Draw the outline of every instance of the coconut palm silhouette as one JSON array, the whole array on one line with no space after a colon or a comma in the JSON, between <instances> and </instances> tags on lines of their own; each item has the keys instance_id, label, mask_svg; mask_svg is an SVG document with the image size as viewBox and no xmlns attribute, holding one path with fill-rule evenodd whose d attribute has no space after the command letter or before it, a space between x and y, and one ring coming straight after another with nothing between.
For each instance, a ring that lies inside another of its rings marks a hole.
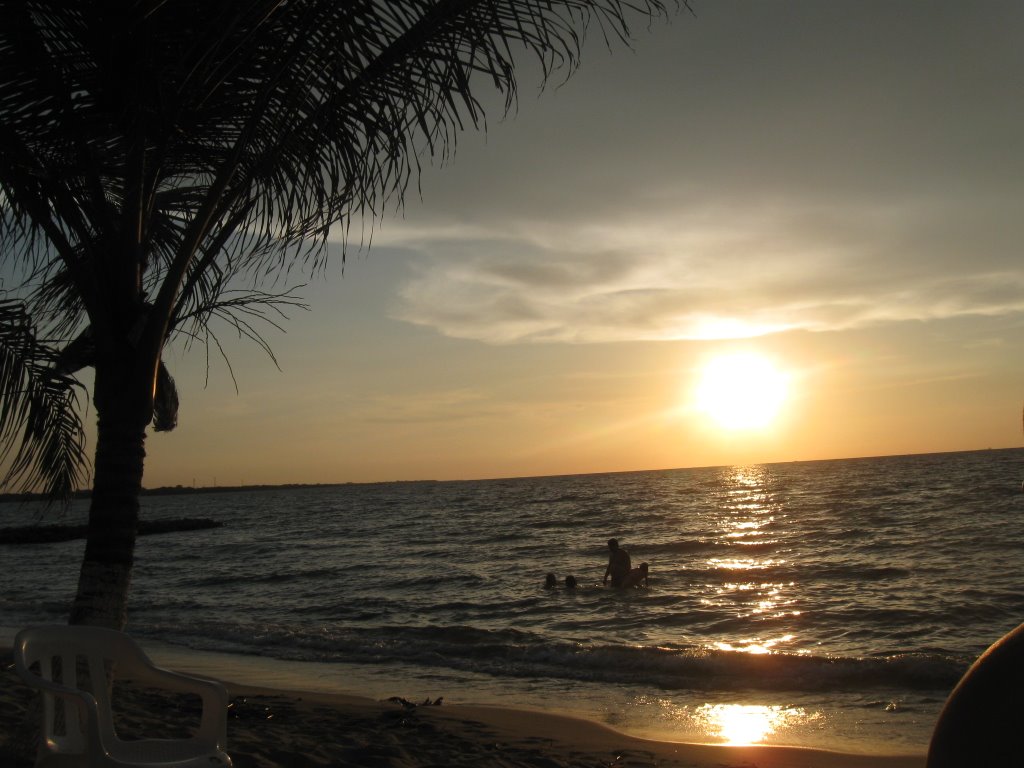
<instances>
[{"instance_id":1,"label":"coconut palm silhouette","mask_svg":"<svg viewBox=\"0 0 1024 768\"><path fill-rule=\"evenodd\" d=\"M0 239L3 255L0 331L0 443L8 469L5 484L66 496L89 476L81 419L86 394L74 372L90 366L97 429L87 541L71 622L124 626L148 431L175 427L178 396L160 357L168 341L183 335L196 344L219 349L215 318L270 351L260 332L302 301L290 290L262 290L298 265L316 276L328 255L331 226L345 233L397 206L423 163L446 159L462 129L485 127L480 89L498 89L508 112L515 104L517 66L523 59L539 62L542 79L574 71L585 32L597 30L610 43L629 41L630 23L667 15L662 0L356 0L149 0L127 4L0 1Z\"/></svg>"}]
</instances>

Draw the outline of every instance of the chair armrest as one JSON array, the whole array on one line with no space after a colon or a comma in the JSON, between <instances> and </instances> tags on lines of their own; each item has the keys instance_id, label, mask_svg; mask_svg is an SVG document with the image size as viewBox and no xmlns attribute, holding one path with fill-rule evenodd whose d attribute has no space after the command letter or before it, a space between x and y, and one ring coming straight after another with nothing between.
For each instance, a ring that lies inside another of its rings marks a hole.
<instances>
[{"instance_id":1,"label":"chair armrest","mask_svg":"<svg viewBox=\"0 0 1024 768\"><path fill-rule=\"evenodd\" d=\"M108 749L109 742L108 735L103 732L98 704L95 698L91 693L55 682L35 674L16 661L15 667L18 675L29 685L45 693L62 699L74 707L79 716L79 721L89 744L100 750L105 754ZM65 716L70 718L70 713L66 708ZM113 737L112 730L109 736Z\"/></svg>"},{"instance_id":2,"label":"chair armrest","mask_svg":"<svg viewBox=\"0 0 1024 768\"><path fill-rule=\"evenodd\" d=\"M222 750L226 748L227 710L229 701L227 689L217 680L184 674L148 664L143 667L136 667L133 677L137 682L149 684L168 690L184 693L193 693L199 695L202 701L202 712L200 726L195 739L217 746Z\"/></svg>"}]
</instances>

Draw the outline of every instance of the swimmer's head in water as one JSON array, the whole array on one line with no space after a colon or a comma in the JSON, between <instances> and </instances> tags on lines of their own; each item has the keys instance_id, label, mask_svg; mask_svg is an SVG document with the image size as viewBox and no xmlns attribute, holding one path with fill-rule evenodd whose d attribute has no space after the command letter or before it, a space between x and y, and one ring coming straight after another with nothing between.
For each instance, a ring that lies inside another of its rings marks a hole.
<instances>
[{"instance_id":1,"label":"swimmer's head in water","mask_svg":"<svg viewBox=\"0 0 1024 768\"><path fill-rule=\"evenodd\" d=\"M618 543L617 539L613 538L608 540L607 544L610 549L614 550L618 548Z\"/></svg>"},{"instance_id":2,"label":"swimmer's head in water","mask_svg":"<svg viewBox=\"0 0 1024 768\"><path fill-rule=\"evenodd\" d=\"M558 582L554 573L548 573L546 577L545 584L545 588L554 588Z\"/></svg>"},{"instance_id":3,"label":"swimmer's head in water","mask_svg":"<svg viewBox=\"0 0 1024 768\"><path fill-rule=\"evenodd\" d=\"M571 575L567 575L565 578L565 584L566 588L572 589L577 587L577 581L575 577Z\"/></svg>"}]
</instances>

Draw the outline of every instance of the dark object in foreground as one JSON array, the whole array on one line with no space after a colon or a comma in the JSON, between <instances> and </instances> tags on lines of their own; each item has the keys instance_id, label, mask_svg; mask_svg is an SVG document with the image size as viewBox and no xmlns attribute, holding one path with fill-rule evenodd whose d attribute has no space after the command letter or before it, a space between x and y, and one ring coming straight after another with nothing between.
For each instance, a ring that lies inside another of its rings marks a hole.
<instances>
[{"instance_id":1,"label":"dark object in foreground","mask_svg":"<svg viewBox=\"0 0 1024 768\"><path fill-rule=\"evenodd\" d=\"M42 695L41 730L36 765L135 766L179 766L183 768L232 768L232 762L226 751L228 689L216 681L175 672L155 666L133 640L123 633L105 627L56 625L31 627L21 630L14 639L13 655L15 674ZM144 738L127 740L117 733L115 708L124 679L185 697L186 707L198 725L192 732L174 738L163 728Z\"/></svg>"},{"instance_id":2,"label":"dark object in foreground","mask_svg":"<svg viewBox=\"0 0 1024 768\"><path fill-rule=\"evenodd\" d=\"M928 751L927 768L966 768L979 765L1005 766L1020 765L1022 748L1019 739L1021 717L1020 698L1024 685L1024 623L989 647L968 670L950 695L937 721Z\"/></svg>"},{"instance_id":3,"label":"dark object in foreground","mask_svg":"<svg viewBox=\"0 0 1024 768\"><path fill-rule=\"evenodd\" d=\"M87 525L37 525L17 527L0 528L0 544L22 544L60 542L83 538L87 536ZM147 521L140 519L137 535L144 535L215 528L224 525L221 522L204 518L184 518L180 519Z\"/></svg>"},{"instance_id":4,"label":"dark object in foreground","mask_svg":"<svg viewBox=\"0 0 1024 768\"><path fill-rule=\"evenodd\" d=\"M443 702L443 697L438 697L435 701L428 697L425 701L418 705L415 703L409 701L403 697L396 696L392 696L387 699L388 702L399 704L405 709L414 709L418 706L440 706Z\"/></svg>"}]
</instances>

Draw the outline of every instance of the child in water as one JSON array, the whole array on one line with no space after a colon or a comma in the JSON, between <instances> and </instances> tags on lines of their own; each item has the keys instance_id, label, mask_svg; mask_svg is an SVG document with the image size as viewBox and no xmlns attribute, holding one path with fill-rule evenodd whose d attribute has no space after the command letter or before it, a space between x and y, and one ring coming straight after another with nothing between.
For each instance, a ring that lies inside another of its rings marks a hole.
<instances>
[{"instance_id":1,"label":"child in water","mask_svg":"<svg viewBox=\"0 0 1024 768\"><path fill-rule=\"evenodd\" d=\"M555 573L548 573L545 580L544 588L549 590L557 588L557 579ZM572 575L567 575L564 580L565 589L575 589L578 585L577 579Z\"/></svg>"},{"instance_id":2,"label":"child in water","mask_svg":"<svg viewBox=\"0 0 1024 768\"><path fill-rule=\"evenodd\" d=\"M621 587L626 588L639 586L642 580L645 586L647 585L649 568L648 563L643 562L636 568L632 568L622 581Z\"/></svg>"}]
</instances>

